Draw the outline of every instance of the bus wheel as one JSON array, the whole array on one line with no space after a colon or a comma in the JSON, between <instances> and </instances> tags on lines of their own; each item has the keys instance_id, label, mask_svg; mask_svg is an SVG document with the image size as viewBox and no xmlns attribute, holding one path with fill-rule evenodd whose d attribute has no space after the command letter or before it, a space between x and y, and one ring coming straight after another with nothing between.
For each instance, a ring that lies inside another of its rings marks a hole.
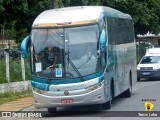
<instances>
[{"instance_id":1,"label":"bus wheel","mask_svg":"<svg viewBox=\"0 0 160 120\"><path fill-rule=\"evenodd\" d=\"M109 101L103 104L103 110L108 109L112 108L111 107L111 100L109 100Z\"/></svg>"},{"instance_id":2,"label":"bus wheel","mask_svg":"<svg viewBox=\"0 0 160 120\"><path fill-rule=\"evenodd\" d=\"M58 108L48 108L48 113L55 113L57 109Z\"/></svg>"},{"instance_id":3,"label":"bus wheel","mask_svg":"<svg viewBox=\"0 0 160 120\"><path fill-rule=\"evenodd\" d=\"M114 96L114 86L113 79L111 84L110 91L110 100L107 102L103 104L103 109L110 109L111 107L111 103Z\"/></svg>"},{"instance_id":4,"label":"bus wheel","mask_svg":"<svg viewBox=\"0 0 160 120\"><path fill-rule=\"evenodd\" d=\"M137 77L137 82L140 82L140 78Z\"/></svg>"},{"instance_id":5,"label":"bus wheel","mask_svg":"<svg viewBox=\"0 0 160 120\"><path fill-rule=\"evenodd\" d=\"M131 97L132 93L132 74L130 72L129 79L129 87L123 94L124 97Z\"/></svg>"}]
</instances>

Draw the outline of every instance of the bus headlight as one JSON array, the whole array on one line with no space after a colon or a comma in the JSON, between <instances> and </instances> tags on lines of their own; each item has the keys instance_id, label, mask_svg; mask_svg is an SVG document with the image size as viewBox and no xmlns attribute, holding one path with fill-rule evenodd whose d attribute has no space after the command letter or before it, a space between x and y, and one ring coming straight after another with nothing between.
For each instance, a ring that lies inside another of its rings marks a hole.
<instances>
[{"instance_id":1,"label":"bus headlight","mask_svg":"<svg viewBox=\"0 0 160 120\"><path fill-rule=\"evenodd\" d=\"M43 94L47 91L39 89L34 87L32 87L33 91L39 93L39 94Z\"/></svg>"},{"instance_id":2,"label":"bus headlight","mask_svg":"<svg viewBox=\"0 0 160 120\"><path fill-rule=\"evenodd\" d=\"M86 88L86 89L90 90L94 90L99 88L104 84L104 80L103 82L97 84Z\"/></svg>"}]
</instances>

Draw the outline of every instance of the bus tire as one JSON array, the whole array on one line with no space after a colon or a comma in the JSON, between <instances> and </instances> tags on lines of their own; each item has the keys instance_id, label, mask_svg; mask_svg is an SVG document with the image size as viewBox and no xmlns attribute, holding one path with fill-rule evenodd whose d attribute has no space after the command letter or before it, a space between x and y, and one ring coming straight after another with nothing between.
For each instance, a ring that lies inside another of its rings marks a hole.
<instances>
[{"instance_id":1,"label":"bus tire","mask_svg":"<svg viewBox=\"0 0 160 120\"><path fill-rule=\"evenodd\" d=\"M57 108L48 108L48 113L55 113L57 110Z\"/></svg>"},{"instance_id":2,"label":"bus tire","mask_svg":"<svg viewBox=\"0 0 160 120\"><path fill-rule=\"evenodd\" d=\"M131 97L132 93L132 75L130 71L129 80L129 87L123 94L124 97Z\"/></svg>"},{"instance_id":3,"label":"bus tire","mask_svg":"<svg viewBox=\"0 0 160 120\"><path fill-rule=\"evenodd\" d=\"M111 100L109 100L109 101L103 104L103 110L110 109L111 109Z\"/></svg>"},{"instance_id":4,"label":"bus tire","mask_svg":"<svg viewBox=\"0 0 160 120\"><path fill-rule=\"evenodd\" d=\"M111 109L112 100L114 96L114 87L113 78L111 81L110 94L110 100L107 102L103 104L103 109Z\"/></svg>"},{"instance_id":5,"label":"bus tire","mask_svg":"<svg viewBox=\"0 0 160 120\"><path fill-rule=\"evenodd\" d=\"M140 82L140 78L137 77L137 82Z\"/></svg>"}]
</instances>

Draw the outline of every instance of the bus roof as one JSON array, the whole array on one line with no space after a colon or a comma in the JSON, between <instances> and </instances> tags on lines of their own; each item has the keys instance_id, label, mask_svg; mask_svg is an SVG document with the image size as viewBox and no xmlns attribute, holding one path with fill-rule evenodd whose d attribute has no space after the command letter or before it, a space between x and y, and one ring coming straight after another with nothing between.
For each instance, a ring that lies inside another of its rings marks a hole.
<instances>
[{"instance_id":1,"label":"bus roof","mask_svg":"<svg viewBox=\"0 0 160 120\"><path fill-rule=\"evenodd\" d=\"M70 7L62 8L47 10L41 13L35 20L32 26L33 27L34 27L57 26L61 25L62 26L69 24L80 24L89 23L98 22L98 19L101 18L102 14L105 13L107 17L108 16L113 17L126 18L131 19L131 16L127 14L125 14L119 11L109 7L97 6L80 6L78 7Z\"/></svg>"}]
</instances>

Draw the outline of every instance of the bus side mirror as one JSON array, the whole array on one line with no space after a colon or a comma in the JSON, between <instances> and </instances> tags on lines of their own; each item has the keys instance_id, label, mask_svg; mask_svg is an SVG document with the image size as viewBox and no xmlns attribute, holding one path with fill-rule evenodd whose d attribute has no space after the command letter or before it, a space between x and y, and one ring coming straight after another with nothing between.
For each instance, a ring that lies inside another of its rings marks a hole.
<instances>
[{"instance_id":1,"label":"bus side mirror","mask_svg":"<svg viewBox=\"0 0 160 120\"><path fill-rule=\"evenodd\" d=\"M30 43L30 39L31 41L30 36L30 35L26 37L23 39L23 40L21 44L21 48L22 56L23 58L27 58L27 53Z\"/></svg>"},{"instance_id":2,"label":"bus side mirror","mask_svg":"<svg viewBox=\"0 0 160 120\"><path fill-rule=\"evenodd\" d=\"M100 50L101 52L105 52L106 50L106 37L105 30L103 29L100 36Z\"/></svg>"}]
</instances>

